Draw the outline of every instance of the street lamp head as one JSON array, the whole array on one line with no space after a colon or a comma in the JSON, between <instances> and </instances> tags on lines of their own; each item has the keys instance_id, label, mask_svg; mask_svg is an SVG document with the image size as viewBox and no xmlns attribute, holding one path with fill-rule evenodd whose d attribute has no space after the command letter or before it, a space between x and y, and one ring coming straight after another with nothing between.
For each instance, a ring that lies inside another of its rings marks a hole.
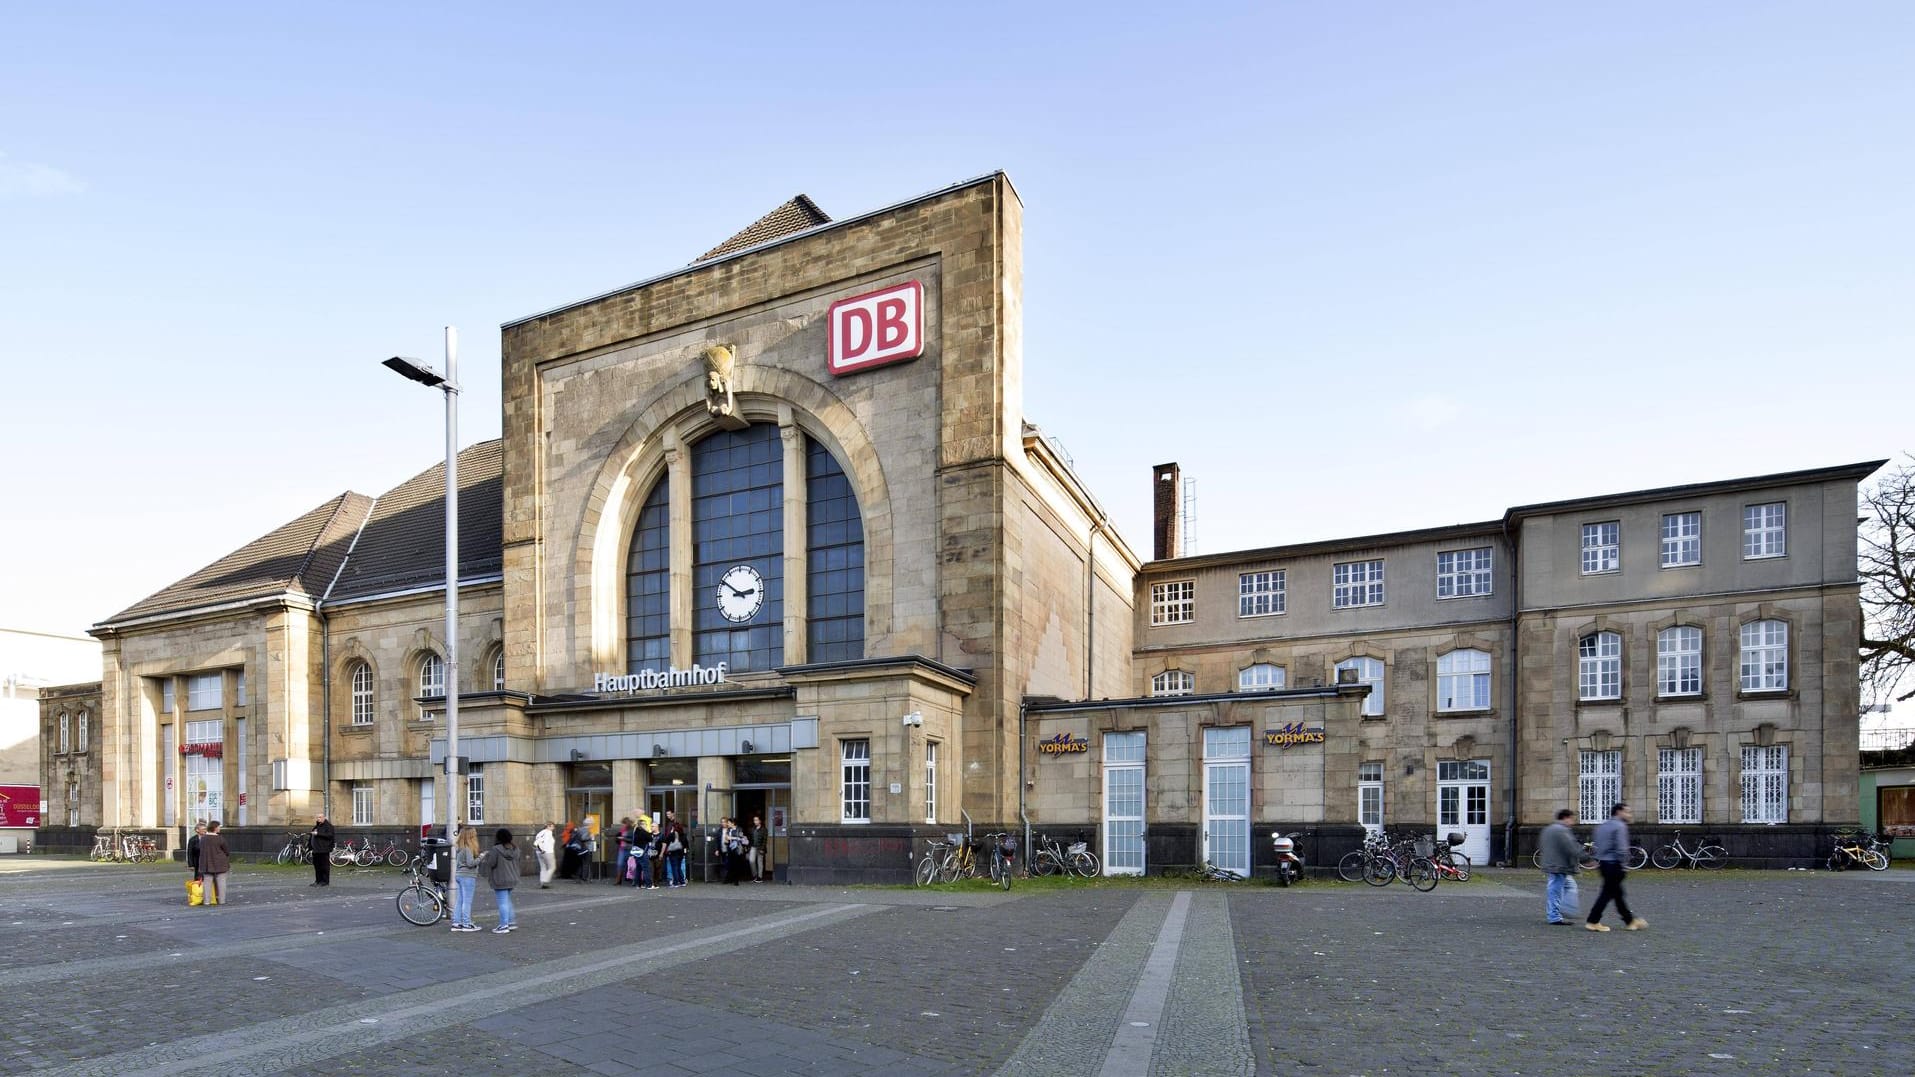
<instances>
[{"instance_id":1,"label":"street lamp head","mask_svg":"<svg viewBox=\"0 0 1915 1077\"><path fill-rule=\"evenodd\" d=\"M445 378L423 361L396 356L383 361L383 365L410 379L431 387L439 387L445 383Z\"/></svg>"}]
</instances>

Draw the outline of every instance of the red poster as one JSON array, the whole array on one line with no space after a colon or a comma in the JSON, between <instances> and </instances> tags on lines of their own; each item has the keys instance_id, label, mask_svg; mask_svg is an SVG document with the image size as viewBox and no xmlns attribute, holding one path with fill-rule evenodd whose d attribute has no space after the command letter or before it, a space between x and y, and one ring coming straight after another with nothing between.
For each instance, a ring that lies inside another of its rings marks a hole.
<instances>
[{"instance_id":1,"label":"red poster","mask_svg":"<svg viewBox=\"0 0 1915 1077\"><path fill-rule=\"evenodd\" d=\"M38 827L40 823L40 789L36 786L0 785L0 827Z\"/></svg>"}]
</instances>

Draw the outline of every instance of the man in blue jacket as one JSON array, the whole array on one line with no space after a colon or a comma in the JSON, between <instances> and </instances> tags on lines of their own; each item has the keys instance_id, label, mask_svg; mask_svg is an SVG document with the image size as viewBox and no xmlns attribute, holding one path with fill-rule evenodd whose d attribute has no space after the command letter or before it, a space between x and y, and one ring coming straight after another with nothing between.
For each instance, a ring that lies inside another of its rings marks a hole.
<instances>
[{"instance_id":1,"label":"man in blue jacket","mask_svg":"<svg viewBox=\"0 0 1915 1077\"><path fill-rule=\"evenodd\" d=\"M1630 845L1628 824L1633 818L1626 803L1616 803L1612 807L1609 819L1596 828L1594 840L1594 853L1603 881L1602 889L1584 925L1590 931L1606 932L1611 929L1599 921L1610 900L1615 902L1617 912L1630 930L1641 930L1648 926L1647 921L1634 916L1629 909L1623 894L1623 880L1626 874L1625 865Z\"/></svg>"}]
</instances>

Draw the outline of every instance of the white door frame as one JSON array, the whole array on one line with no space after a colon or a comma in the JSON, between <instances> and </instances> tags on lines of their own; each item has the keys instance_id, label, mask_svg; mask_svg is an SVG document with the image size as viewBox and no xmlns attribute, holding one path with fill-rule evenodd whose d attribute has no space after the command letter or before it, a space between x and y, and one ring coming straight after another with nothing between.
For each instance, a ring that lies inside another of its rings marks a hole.
<instances>
[{"instance_id":1,"label":"white door frame","mask_svg":"<svg viewBox=\"0 0 1915 1077\"><path fill-rule=\"evenodd\" d=\"M1127 752L1114 763L1111 758L1111 736L1124 736L1128 745L1128 734L1107 734L1104 747L1102 854L1102 870L1105 875L1143 875L1147 867L1147 844L1144 840L1148 807L1147 798L1146 764L1143 751ZM1135 777L1137 815L1115 815L1112 810L1113 803L1112 784L1121 775L1127 785ZM1133 855L1137 861L1135 865L1115 863L1119 858L1113 856L1115 823L1136 823L1138 834L1135 847L1122 850L1126 859Z\"/></svg>"},{"instance_id":2,"label":"white door frame","mask_svg":"<svg viewBox=\"0 0 1915 1077\"><path fill-rule=\"evenodd\" d=\"M1492 777L1491 762L1485 759L1462 761L1439 761L1437 789L1437 832L1434 839L1441 841L1452 830L1463 832L1467 839L1460 851L1467 855L1475 865L1489 862L1491 829L1490 816L1490 785ZM1480 776L1469 776L1447 779L1441 777L1446 763L1467 775L1480 766ZM1445 793L1452 790L1455 796L1446 802ZM1481 822L1468 822L1472 815L1480 817ZM1454 810L1446 814L1446 806Z\"/></svg>"}]
</instances>

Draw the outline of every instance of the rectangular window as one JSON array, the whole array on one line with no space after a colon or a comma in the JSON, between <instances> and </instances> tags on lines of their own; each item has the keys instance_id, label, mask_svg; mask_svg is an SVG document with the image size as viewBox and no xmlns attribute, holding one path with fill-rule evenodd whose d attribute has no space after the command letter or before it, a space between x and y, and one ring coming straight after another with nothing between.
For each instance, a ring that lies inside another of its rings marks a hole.
<instances>
[{"instance_id":1,"label":"rectangular window","mask_svg":"<svg viewBox=\"0 0 1915 1077\"><path fill-rule=\"evenodd\" d=\"M1151 584L1151 625L1163 625L1188 623L1194 620L1194 581L1185 580Z\"/></svg>"},{"instance_id":2,"label":"rectangular window","mask_svg":"<svg viewBox=\"0 0 1915 1077\"><path fill-rule=\"evenodd\" d=\"M846 739L841 742L841 820L846 823L869 822L871 818L871 778L870 745L868 739Z\"/></svg>"},{"instance_id":3,"label":"rectangular window","mask_svg":"<svg viewBox=\"0 0 1915 1077\"><path fill-rule=\"evenodd\" d=\"M176 708L175 681L172 677L161 678L161 715L170 717L174 712Z\"/></svg>"},{"instance_id":4,"label":"rectangular window","mask_svg":"<svg viewBox=\"0 0 1915 1077\"><path fill-rule=\"evenodd\" d=\"M1582 701L1613 700L1621 697L1622 653L1622 636L1613 632L1596 632L1579 640L1579 660L1578 675L1579 697Z\"/></svg>"},{"instance_id":5,"label":"rectangular window","mask_svg":"<svg viewBox=\"0 0 1915 1077\"><path fill-rule=\"evenodd\" d=\"M1473 650L1459 650L1441 656L1438 661L1438 711L1488 710L1491 706L1491 681L1490 658L1489 653Z\"/></svg>"},{"instance_id":6,"label":"rectangular window","mask_svg":"<svg viewBox=\"0 0 1915 1077\"><path fill-rule=\"evenodd\" d=\"M70 753L70 741L71 719L69 715L62 713L59 719L58 745L56 754L64 755Z\"/></svg>"},{"instance_id":7,"label":"rectangular window","mask_svg":"<svg viewBox=\"0 0 1915 1077\"><path fill-rule=\"evenodd\" d=\"M1608 818L1611 807L1622 800L1621 763L1622 752L1618 751L1581 751L1580 756L1579 795L1579 813L1584 820L1603 820Z\"/></svg>"},{"instance_id":8,"label":"rectangular window","mask_svg":"<svg viewBox=\"0 0 1915 1077\"><path fill-rule=\"evenodd\" d=\"M222 708L223 686L223 674L215 674L194 675L188 678L188 697L187 710L192 711L217 710Z\"/></svg>"},{"instance_id":9,"label":"rectangular window","mask_svg":"<svg viewBox=\"0 0 1915 1077\"><path fill-rule=\"evenodd\" d=\"M249 806L247 793L248 751L247 722L245 718L236 718L234 738L237 759L235 768L235 808L237 825L243 827L248 824L248 810Z\"/></svg>"},{"instance_id":10,"label":"rectangular window","mask_svg":"<svg viewBox=\"0 0 1915 1077\"><path fill-rule=\"evenodd\" d=\"M1385 604L1384 568L1385 564L1383 559L1338 563L1333 566L1333 607L1346 608Z\"/></svg>"},{"instance_id":11,"label":"rectangular window","mask_svg":"<svg viewBox=\"0 0 1915 1077\"><path fill-rule=\"evenodd\" d=\"M1700 824L1702 820L1702 750L1698 748L1659 750L1658 801L1657 822L1668 824Z\"/></svg>"},{"instance_id":12,"label":"rectangular window","mask_svg":"<svg viewBox=\"0 0 1915 1077\"><path fill-rule=\"evenodd\" d=\"M1145 732L1108 733L1104 738L1104 762L1110 764L1145 763Z\"/></svg>"},{"instance_id":13,"label":"rectangular window","mask_svg":"<svg viewBox=\"0 0 1915 1077\"><path fill-rule=\"evenodd\" d=\"M808 591L807 662L821 662L864 658L865 549L859 508L850 481L823 444L807 437L807 585Z\"/></svg>"},{"instance_id":14,"label":"rectangular window","mask_svg":"<svg viewBox=\"0 0 1915 1077\"><path fill-rule=\"evenodd\" d=\"M1788 655L1787 624L1780 621L1766 620L1744 624L1740 630L1740 683L1742 692L1786 691L1788 687Z\"/></svg>"},{"instance_id":15,"label":"rectangular window","mask_svg":"<svg viewBox=\"0 0 1915 1077\"><path fill-rule=\"evenodd\" d=\"M1439 599L1492 595L1492 548L1484 547L1475 549L1437 552L1437 595Z\"/></svg>"},{"instance_id":16,"label":"rectangular window","mask_svg":"<svg viewBox=\"0 0 1915 1077\"><path fill-rule=\"evenodd\" d=\"M1915 785L1881 786L1877 789L1878 802L1878 828L1895 837L1915 837Z\"/></svg>"},{"instance_id":17,"label":"rectangular window","mask_svg":"<svg viewBox=\"0 0 1915 1077\"><path fill-rule=\"evenodd\" d=\"M1702 631L1694 626L1676 626L1665 630L1658 634L1658 694L1665 697L1701 694L1701 665Z\"/></svg>"},{"instance_id":18,"label":"rectangular window","mask_svg":"<svg viewBox=\"0 0 1915 1077\"><path fill-rule=\"evenodd\" d=\"M1250 726L1234 726L1230 727L1209 727L1204 730L1205 756L1206 760L1231 759L1244 759L1250 757L1252 742L1252 730Z\"/></svg>"},{"instance_id":19,"label":"rectangular window","mask_svg":"<svg viewBox=\"0 0 1915 1077\"><path fill-rule=\"evenodd\" d=\"M246 673L243 668L236 672L235 697L235 706L247 706L249 702L249 693Z\"/></svg>"},{"instance_id":20,"label":"rectangular window","mask_svg":"<svg viewBox=\"0 0 1915 1077\"><path fill-rule=\"evenodd\" d=\"M427 827L436 824L436 781L432 778L426 778L419 781L419 803L420 825Z\"/></svg>"},{"instance_id":21,"label":"rectangular window","mask_svg":"<svg viewBox=\"0 0 1915 1077\"><path fill-rule=\"evenodd\" d=\"M1583 574L1599 574L1619 571L1620 560L1619 521L1582 525L1581 570Z\"/></svg>"},{"instance_id":22,"label":"rectangular window","mask_svg":"<svg viewBox=\"0 0 1915 1077\"><path fill-rule=\"evenodd\" d=\"M83 711L78 714L77 725L77 751L81 753L88 753L90 742L90 716L88 712Z\"/></svg>"},{"instance_id":23,"label":"rectangular window","mask_svg":"<svg viewBox=\"0 0 1915 1077\"><path fill-rule=\"evenodd\" d=\"M1252 617L1283 614L1285 610L1285 570L1243 573L1239 576L1239 617Z\"/></svg>"},{"instance_id":24,"label":"rectangular window","mask_svg":"<svg viewBox=\"0 0 1915 1077\"><path fill-rule=\"evenodd\" d=\"M185 724L185 738L183 746L185 792L189 825L218 819L224 821L224 800L223 763L224 733L223 720L216 718L209 720L190 721Z\"/></svg>"},{"instance_id":25,"label":"rectangular window","mask_svg":"<svg viewBox=\"0 0 1915 1077\"><path fill-rule=\"evenodd\" d=\"M354 782L351 787L353 825L362 827L374 825L374 791L371 782Z\"/></svg>"},{"instance_id":26,"label":"rectangular window","mask_svg":"<svg viewBox=\"0 0 1915 1077\"><path fill-rule=\"evenodd\" d=\"M482 824L485 816L485 794L482 764L472 764L466 779L466 823L475 826Z\"/></svg>"},{"instance_id":27,"label":"rectangular window","mask_svg":"<svg viewBox=\"0 0 1915 1077\"><path fill-rule=\"evenodd\" d=\"M1780 557L1786 554L1786 504L1778 502L1746 506L1744 516L1743 556L1747 559Z\"/></svg>"},{"instance_id":28,"label":"rectangular window","mask_svg":"<svg viewBox=\"0 0 1915 1077\"><path fill-rule=\"evenodd\" d=\"M1178 670L1171 670L1155 675L1151 680L1151 696L1177 696L1193 694L1194 689L1194 674Z\"/></svg>"},{"instance_id":29,"label":"rectangular window","mask_svg":"<svg viewBox=\"0 0 1915 1077\"><path fill-rule=\"evenodd\" d=\"M68 826L75 827L80 826L79 803L79 785L76 781L68 784L67 792L68 800Z\"/></svg>"},{"instance_id":30,"label":"rectangular window","mask_svg":"<svg viewBox=\"0 0 1915 1077\"><path fill-rule=\"evenodd\" d=\"M1382 829L1384 822L1383 775L1381 762L1366 762L1359 765L1358 783L1359 801L1359 823L1372 832Z\"/></svg>"},{"instance_id":31,"label":"rectangular window","mask_svg":"<svg viewBox=\"0 0 1915 1077\"><path fill-rule=\"evenodd\" d=\"M927 741L925 755L925 823L933 823L937 822L937 775L938 741Z\"/></svg>"},{"instance_id":32,"label":"rectangular window","mask_svg":"<svg viewBox=\"0 0 1915 1077\"><path fill-rule=\"evenodd\" d=\"M1742 752L1741 794L1743 822L1753 824L1786 823L1788 802L1788 761L1786 744L1763 747L1743 747Z\"/></svg>"},{"instance_id":33,"label":"rectangular window","mask_svg":"<svg viewBox=\"0 0 1915 1077\"><path fill-rule=\"evenodd\" d=\"M1702 559L1700 542L1701 516L1699 512L1663 514L1661 526L1661 566L1665 568L1699 565Z\"/></svg>"},{"instance_id":34,"label":"rectangular window","mask_svg":"<svg viewBox=\"0 0 1915 1077\"><path fill-rule=\"evenodd\" d=\"M1346 670L1355 670L1357 683L1369 685L1371 689L1362 706L1361 715L1365 717L1382 717L1386 711L1385 665L1382 661L1367 657L1357 657L1338 662L1334 669L1339 674Z\"/></svg>"}]
</instances>

